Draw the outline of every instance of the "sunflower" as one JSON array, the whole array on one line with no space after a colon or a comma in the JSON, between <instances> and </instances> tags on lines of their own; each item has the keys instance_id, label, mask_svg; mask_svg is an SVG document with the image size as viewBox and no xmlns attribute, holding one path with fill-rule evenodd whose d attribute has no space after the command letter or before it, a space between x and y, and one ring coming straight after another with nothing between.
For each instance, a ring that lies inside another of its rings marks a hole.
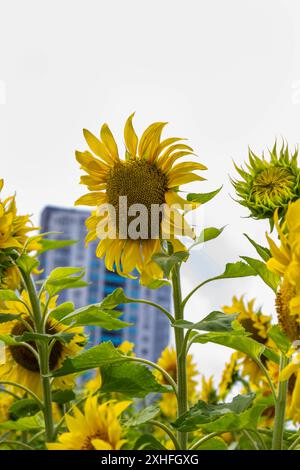
<instances>
[{"instance_id":1,"label":"sunflower","mask_svg":"<svg viewBox=\"0 0 300 470\"><path fill-rule=\"evenodd\" d=\"M59 442L46 444L49 450L120 450L127 441L122 438L123 432L119 419L120 414L132 403L130 401L116 402L111 401L98 405L97 396L92 397L88 397L85 403L84 410L84 414L76 407L73 408L73 416L67 414L65 418L69 432L62 434L59 438Z\"/></svg>"},{"instance_id":2,"label":"sunflower","mask_svg":"<svg viewBox=\"0 0 300 470\"><path fill-rule=\"evenodd\" d=\"M22 250L28 238L28 232L37 229L32 226L29 215L22 216L17 214L15 196L12 196L0 201L0 250L13 248ZM0 192L2 191L4 184L3 178L0 181Z\"/></svg>"},{"instance_id":3,"label":"sunflower","mask_svg":"<svg viewBox=\"0 0 300 470\"><path fill-rule=\"evenodd\" d=\"M11 196L4 199L0 198L0 289L9 289L16 290L20 285L20 275L17 268L14 264L15 253L23 251L26 245L26 250L31 251L39 248L38 238L30 241L28 234L32 231L37 229L31 223L29 215L18 215L17 210L15 196ZM4 182L2 178L0 181L0 192L2 192ZM12 251L14 252L12 257Z\"/></svg>"},{"instance_id":4,"label":"sunflower","mask_svg":"<svg viewBox=\"0 0 300 470\"><path fill-rule=\"evenodd\" d=\"M76 152L76 158L87 175L81 177L81 183L88 187L89 192L77 200L75 204L98 207L86 221L88 232L86 242L101 238L95 253L100 258L105 258L105 264L108 270L116 270L120 275L129 276L136 269L140 274L142 284L148 284L153 280L162 278L163 274L158 265L152 261L152 255L162 250L160 239L172 241L174 252L186 249L177 237L181 235L195 237L194 231L187 223L182 212L196 208L195 204L191 205L188 201L179 195L179 185L205 179L192 171L205 170L205 166L197 162L185 162L174 165L181 157L193 155L193 150L179 138L168 138L161 141L161 135L166 123L160 122L150 124L139 140L132 125L133 113L126 122L124 130L125 149L125 159L120 158L116 142L107 124L103 125L100 132L100 139L87 130L82 131L91 151ZM137 227L130 210L138 206L146 210L142 233L131 233L131 228ZM152 210L157 207L162 208L155 224ZM124 209L123 202L125 198L128 211ZM99 212L99 207L104 210Z\"/></svg>"},{"instance_id":5,"label":"sunflower","mask_svg":"<svg viewBox=\"0 0 300 470\"><path fill-rule=\"evenodd\" d=\"M279 248L274 241L267 235L268 240L272 256L267 262L268 269L276 274L280 277L280 282L276 300L276 308L280 325L289 338L293 341L299 339L300 335L300 199L290 204L283 222L282 226L280 226L277 212L275 214L274 219L281 244Z\"/></svg>"},{"instance_id":6,"label":"sunflower","mask_svg":"<svg viewBox=\"0 0 300 470\"><path fill-rule=\"evenodd\" d=\"M177 382L177 365L176 352L173 347L166 347L157 362L157 364L167 372L172 377L175 382ZM188 399L191 404L196 400L196 386L198 382L194 379L198 374L192 355L188 354L187 357L187 377ZM172 393L164 393L160 401L160 407L163 414L168 417L175 418L177 410L177 403L176 396ZM156 370L155 374L159 382L163 384L167 383L162 374Z\"/></svg>"},{"instance_id":7,"label":"sunflower","mask_svg":"<svg viewBox=\"0 0 300 470\"><path fill-rule=\"evenodd\" d=\"M232 300L232 305L223 307L224 313L229 314L238 313L237 319L254 340L265 345L269 342L267 335L267 333L271 325L271 316L264 315L260 310L255 310L254 308L255 298L246 303L243 296L238 299L235 295ZM236 353L237 365L237 370L241 370L242 377L237 377L241 382L243 377L249 376L250 380L252 386L258 386L259 383L262 376L261 370L255 362L248 356L242 353Z\"/></svg>"},{"instance_id":8,"label":"sunflower","mask_svg":"<svg viewBox=\"0 0 300 470\"><path fill-rule=\"evenodd\" d=\"M27 346L23 345L5 345L5 363L0 364L0 379L17 383L25 386L34 392L40 397L42 393L40 374L38 362L34 354ZM79 327L75 327L71 328L53 319L49 318L47 321L45 331L49 334L63 333L66 330L75 336L67 343L55 342L50 354L49 361L50 371L58 369L62 364L66 358L74 356L83 348L84 343L83 328ZM34 326L27 309L31 310L31 304L27 292L23 290L22 299L24 303L12 301L8 301L2 304L1 314L16 314L20 315L20 319L6 322L0 324L0 335L7 335L20 336ZM53 383L53 387L57 389L63 389L72 388L75 384L73 376L67 377L56 378ZM52 309L56 307L56 299L52 298L47 308ZM45 306L46 297L42 296L41 301L43 306ZM29 343L31 347L36 348L35 343Z\"/></svg>"},{"instance_id":9,"label":"sunflower","mask_svg":"<svg viewBox=\"0 0 300 470\"><path fill-rule=\"evenodd\" d=\"M300 197L300 171L297 164L298 148L291 155L288 146L283 144L279 151L277 149L277 142L269 153L269 161L265 159L264 155L258 158L249 148L249 162L246 170L235 165L236 170L242 178L242 180L232 179L232 183L239 198L238 202L249 209L252 217L256 219L263 219L268 218L272 221L275 210L278 210L280 218L284 216L289 202L296 200Z\"/></svg>"}]
</instances>

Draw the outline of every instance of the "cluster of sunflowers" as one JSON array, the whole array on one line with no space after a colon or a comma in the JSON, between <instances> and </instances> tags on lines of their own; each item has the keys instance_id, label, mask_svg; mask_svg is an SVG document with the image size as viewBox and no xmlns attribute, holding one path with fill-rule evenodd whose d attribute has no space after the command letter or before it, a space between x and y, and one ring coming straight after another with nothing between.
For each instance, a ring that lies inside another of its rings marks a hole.
<instances>
[{"instance_id":1,"label":"cluster of sunflowers","mask_svg":"<svg viewBox=\"0 0 300 470\"><path fill-rule=\"evenodd\" d=\"M156 290L169 283L172 287L173 311L148 300L129 298L120 287L95 304L77 308L70 302L60 302L61 291L86 287L84 267L57 267L45 278L39 267L39 255L47 250L59 249L75 242L54 239L52 234L37 233L28 216L18 216L15 197L2 198L3 180L0 188L0 449L97 450L143 449L208 450L246 449L255 450L300 449L300 354L298 349L300 336L300 171L297 161L297 151L291 154L287 145L273 147L268 158L256 156L250 149L247 169L235 167L242 179L232 180L239 202L248 208L252 219L268 219L271 233L276 231L278 235L266 234L268 248L247 237L260 259L243 256L239 261L227 263L223 273L201 282L183 298L180 279L182 264L187 262L195 246L211 241L221 235L223 229L208 227L197 233L198 227L187 222L187 217L218 194L219 190L203 193L185 193L180 186L205 179L196 172L207 169L203 164L194 160L193 149L180 138L162 138L165 122L152 123L138 139L131 114L124 127L125 159L120 158L118 146L108 126L103 124L99 137L84 129L84 135L89 149L75 155L85 173L80 179L89 191L75 203L93 207L87 222L87 243L99 239L95 254L104 260L106 268L126 277L138 277L142 284ZM85 326L117 330L129 327L122 317L120 306L133 302L149 304L167 317L174 332L175 345L165 349L156 363L136 356L133 343L124 342L118 348L109 341L88 348ZM185 318L186 307L191 297L209 282L257 275L273 293L278 320L255 307L255 301L233 296L232 304L203 316L201 311L195 324ZM218 344L234 350L217 386L215 377L205 378L190 352L193 345ZM136 236L142 223L130 209L137 204L148 210L142 236ZM153 205L161 208L154 232L151 216ZM125 198L130 211L124 213L121 198Z\"/></svg>"}]
</instances>

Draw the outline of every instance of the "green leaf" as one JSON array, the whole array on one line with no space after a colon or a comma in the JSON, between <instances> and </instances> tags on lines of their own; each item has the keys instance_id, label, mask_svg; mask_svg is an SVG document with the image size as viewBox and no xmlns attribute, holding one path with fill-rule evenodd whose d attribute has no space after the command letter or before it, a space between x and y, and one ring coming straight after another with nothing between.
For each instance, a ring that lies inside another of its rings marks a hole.
<instances>
[{"instance_id":1,"label":"green leaf","mask_svg":"<svg viewBox=\"0 0 300 470\"><path fill-rule=\"evenodd\" d=\"M53 377L68 375L73 373L80 372L91 369L128 360L126 356L122 354L119 350L115 348L111 342L104 342L99 345L93 347L79 354L73 358L69 358L64 361L61 368L53 372L52 375Z\"/></svg>"},{"instance_id":2,"label":"green leaf","mask_svg":"<svg viewBox=\"0 0 300 470\"><path fill-rule=\"evenodd\" d=\"M173 427L182 432L191 432L196 430L206 424L214 421L223 416L230 415L237 416L249 408L252 404L255 397L255 393L248 393L250 394L236 396L231 402L216 404L209 404L201 400L196 404L187 412L182 415L173 423Z\"/></svg>"},{"instance_id":3,"label":"green leaf","mask_svg":"<svg viewBox=\"0 0 300 470\"><path fill-rule=\"evenodd\" d=\"M213 437L197 447L196 449L199 450L211 450L215 451L222 450L227 450L228 448L226 442L220 437Z\"/></svg>"},{"instance_id":4,"label":"green leaf","mask_svg":"<svg viewBox=\"0 0 300 470\"><path fill-rule=\"evenodd\" d=\"M13 290L5 289L1 289L0 292L0 301L9 301L22 302Z\"/></svg>"},{"instance_id":5,"label":"green leaf","mask_svg":"<svg viewBox=\"0 0 300 470\"><path fill-rule=\"evenodd\" d=\"M64 240L60 239L54 240L56 239L51 239L41 238L40 242L39 240L39 245L41 245L41 247L38 251L40 255L41 254L47 251L58 249L73 245L77 243L79 241L75 240Z\"/></svg>"},{"instance_id":6,"label":"green leaf","mask_svg":"<svg viewBox=\"0 0 300 470\"><path fill-rule=\"evenodd\" d=\"M63 332L55 334L49 334L45 333L45 334L33 332L25 331L22 335L14 337L17 342L32 342L32 341L36 342L36 341L48 343L52 340L55 339L55 340L61 342L59 343L67 344L71 341L72 341L75 335L74 333L65 333Z\"/></svg>"},{"instance_id":7,"label":"green leaf","mask_svg":"<svg viewBox=\"0 0 300 470\"><path fill-rule=\"evenodd\" d=\"M270 288L276 293L277 289L280 279L278 275L268 270L268 269L265 263L259 260L248 257L242 256L244 257L240 257L245 260L255 271Z\"/></svg>"},{"instance_id":8,"label":"green leaf","mask_svg":"<svg viewBox=\"0 0 300 470\"><path fill-rule=\"evenodd\" d=\"M76 399L76 396L73 390L65 389L67 390L58 390L53 392L52 395L52 401L58 404L62 405L70 402Z\"/></svg>"},{"instance_id":9,"label":"green leaf","mask_svg":"<svg viewBox=\"0 0 300 470\"><path fill-rule=\"evenodd\" d=\"M55 281L65 279L76 274L83 275L84 273L84 268L80 267L58 267L58 268L53 269L48 278L48 281Z\"/></svg>"},{"instance_id":10,"label":"green leaf","mask_svg":"<svg viewBox=\"0 0 300 470\"><path fill-rule=\"evenodd\" d=\"M124 303L129 303L135 301L133 300L128 298L125 294L122 288L117 288L102 301L100 305L104 309L113 309L118 306Z\"/></svg>"},{"instance_id":11,"label":"green leaf","mask_svg":"<svg viewBox=\"0 0 300 470\"><path fill-rule=\"evenodd\" d=\"M191 193L187 195L187 200L193 202L195 202L203 204L209 201L215 197L221 190L223 186L221 186L221 187L214 191L207 193Z\"/></svg>"},{"instance_id":12,"label":"green leaf","mask_svg":"<svg viewBox=\"0 0 300 470\"><path fill-rule=\"evenodd\" d=\"M16 261L16 263L23 271L29 275L33 270L35 268L39 265L39 263L37 259L31 256L24 254L22 254Z\"/></svg>"},{"instance_id":13,"label":"green leaf","mask_svg":"<svg viewBox=\"0 0 300 470\"><path fill-rule=\"evenodd\" d=\"M16 320L21 316L19 315L7 313L0 313L0 323L4 323Z\"/></svg>"},{"instance_id":14,"label":"green leaf","mask_svg":"<svg viewBox=\"0 0 300 470\"><path fill-rule=\"evenodd\" d=\"M213 279L219 279L234 278L241 277L256 276L257 272L250 266L240 261L233 263L228 263L226 264L224 273L220 275Z\"/></svg>"},{"instance_id":15,"label":"green leaf","mask_svg":"<svg viewBox=\"0 0 300 470\"><path fill-rule=\"evenodd\" d=\"M195 242L191 245L190 250L196 246L198 245L214 239L218 237L223 231L225 229L225 225L219 229L214 227L209 227L202 230L199 236Z\"/></svg>"},{"instance_id":16,"label":"green leaf","mask_svg":"<svg viewBox=\"0 0 300 470\"><path fill-rule=\"evenodd\" d=\"M137 440L134 446L134 450L166 450L166 449L158 440L154 438L152 434L144 434Z\"/></svg>"},{"instance_id":17,"label":"green leaf","mask_svg":"<svg viewBox=\"0 0 300 470\"><path fill-rule=\"evenodd\" d=\"M271 338L276 345L279 349L279 350L285 354L287 353L291 346L291 342L283 332L279 326L280 325L274 325L269 329L268 333L268 337Z\"/></svg>"},{"instance_id":18,"label":"green leaf","mask_svg":"<svg viewBox=\"0 0 300 470\"><path fill-rule=\"evenodd\" d=\"M156 381L155 377L149 369L148 367L132 362L124 362L126 363L101 367L102 384L101 389L102 392L115 392L122 393L129 397L134 397L143 398L150 393L157 393L170 392L170 388L162 385Z\"/></svg>"},{"instance_id":19,"label":"green leaf","mask_svg":"<svg viewBox=\"0 0 300 470\"><path fill-rule=\"evenodd\" d=\"M228 315L218 311L213 311L207 316L202 320L196 323L194 323L184 320L179 320L174 322L172 326L175 327L191 330L195 329L195 330L215 332L231 331L233 330L232 323L237 318L237 314Z\"/></svg>"},{"instance_id":20,"label":"green leaf","mask_svg":"<svg viewBox=\"0 0 300 470\"><path fill-rule=\"evenodd\" d=\"M10 416L14 418L20 418L25 417L29 415L34 415L41 410L40 409L40 408L36 401L37 400L29 399L22 399L16 401L10 406L9 411Z\"/></svg>"},{"instance_id":21,"label":"green leaf","mask_svg":"<svg viewBox=\"0 0 300 470\"><path fill-rule=\"evenodd\" d=\"M271 257L271 253L269 249L260 245L257 243L246 234L244 234L245 236L250 242L253 245L257 252L266 263Z\"/></svg>"},{"instance_id":22,"label":"green leaf","mask_svg":"<svg viewBox=\"0 0 300 470\"><path fill-rule=\"evenodd\" d=\"M12 421L10 420L3 423L0 423L0 429L6 430L27 431L40 430L44 429L44 421L43 416L41 412L40 412L33 416L20 418L16 421Z\"/></svg>"},{"instance_id":23,"label":"green leaf","mask_svg":"<svg viewBox=\"0 0 300 470\"><path fill-rule=\"evenodd\" d=\"M64 317L70 313L72 313L75 309L73 302L64 302L52 310L49 316L54 319L58 321L61 321Z\"/></svg>"},{"instance_id":24,"label":"green leaf","mask_svg":"<svg viewBox=\"0 0 300 470\"><path fill-rule=\"evenodd\" d=\"M109 330L118 330L133 324L127 323L115 317L121 315L121 312L113 312L109 310L104 310L101 308L101 304L93 304L79 309L66 316L63 320L63 322L68 324L72 322L72 326L97 326Z\"/></svg>"},{"instance_id":25,"label":"green leaf","mask_svg":"<svg viewBox=\"0 0 300 470\"><path fill-rule=\"evenodd\" d=\"M164 274L164 276L168 278L173 267L177 264L184 262L188 259L189 255L189 253L185 251L180 251L170 255L163 253L157 253L152 256L152 260L161 268Z\"/></svg>"},{"instance_id":26,"label":"green leaf","mask_svg":"<svg viewBox=\"0 0 300 470\"><path fill-rule=\"evenodd\" d=\"M7 345L18 345L18 341L16 341L15 337L9 334L0 334L0 342L2 342Z\"/></svg>"},{"instance_id":27,"label":"green leaf","mask_svg":"<svg viewBox=\"0 0 300 470\"><path fill-rule=\"evenodd\" d=\"M256 430L260 417L265 408L262 404L251 408L238 415L234 413L229 413L210 423L205 424L200 427L207 432L236 432L240 431L244 429L252 430Z\"/></svg>"},{"instance_id":28,"label":"green leaf","mask_svg":"<svg viewBox=\"0 0 300 470\"><path fill-rule=\"evenodd\" d=\"M149 283L151 284L147 284L147 288L150 289L156 289L160 288L164 286L169 286L170 284L170 282L166 280L160 280L158 279L151 282Z\"/></svg>"},{"instance_id":29,"label":"green leaf","mask_svg":"<svg viewBox=\"0 0 300 470\"><path fill-rule=\"evenodd\" d=\"M132 416L121 424L125 426L126 427L136 427L146 423L150 420L154 419L160 412L160 408L156 405L151 405L145 408L144 408L136 414Z\"/></svg>"},{"instance_id":30,"label":"green leaf","mask_svg":"<svg viewBox=\"0 0 300 470\"><path fill-rule=\"evenodd\" d=\"M45 283L45 288L50 296L53 296L63 290L71 288L77 288L84 287L88 286L88 283L82 279L84 275L84 268L72 267L60 267L54 269L50 274Z\"/></svg>"},{"instance_id":31,"label":"green leaf","mask_svg":"<svg viewBox=\"0 0 300 470\"><path fill-rule=\"evenodd\" d=\"M246 335L242 329L229 332L213 332L201 335L195 335L192 339L193 343L198 343L205 344L209 342L222 345L244 353L250 357L255 360L259 359L261 355L264 355L272 360L277 363L279 362L279 359L275 352L274 352L262 344L258 342Z\"/></svg>"}]
</instances>

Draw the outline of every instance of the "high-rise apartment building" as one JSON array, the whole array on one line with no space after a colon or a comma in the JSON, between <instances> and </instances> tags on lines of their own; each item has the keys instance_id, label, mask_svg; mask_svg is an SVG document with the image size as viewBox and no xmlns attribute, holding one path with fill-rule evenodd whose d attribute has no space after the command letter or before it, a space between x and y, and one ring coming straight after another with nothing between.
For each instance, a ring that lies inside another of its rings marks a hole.
<instances>
[{"instance_id":1,"label":"high-rise apartment building","mask_svg":"<svg viewBox=\"0 0 300 470\"><path fill-rule=\"evenodd\" d=\"M85 221L89 214L87 211L81 210L47 206L42 212L41 225L43 232L63 232L58 235L49 235L49 238L76 239L78 243L64 248L44 253L41 257L41 266L44 270L43 276L48 275L53 268L60 266L83 266L86 270L86 279L90 284L87 288L65 290L60 297L60 302L72 301L77 308L85 305L99 302L107 295L119 287L123 288L127 296L135 298L143 298L157 303L170 310L170 286L164 286L158 289L154 290L141 286L137 280L124 278L106 269L103 261L98 259L95 254L97 242L92 242L86 249L84 240L86 235ZM101 341L111 340L117 347L122 341L127 340L134 343L136 354L154 362L169 342L170 329L168 319L158 310L148 305L131 303L121 306L123 319L133 325L118 331L110 331L95 327L89 328L90 341L91 345L97 344Z\"/></svg>"}]
</instances>

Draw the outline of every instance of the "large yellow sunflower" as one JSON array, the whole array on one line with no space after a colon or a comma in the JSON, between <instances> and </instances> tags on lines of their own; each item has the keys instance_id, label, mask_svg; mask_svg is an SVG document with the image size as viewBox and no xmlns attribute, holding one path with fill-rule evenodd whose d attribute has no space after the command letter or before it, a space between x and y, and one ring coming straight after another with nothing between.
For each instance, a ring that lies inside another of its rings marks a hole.
<instances>
[{"instance_id":1,"label":"large yellow sunflower","mask_svg":"<svg viewBox=\"0 0 300 470\"><path fill-rule=\"evenodd\" d=\"M59 438L59 442L46 444L49 450L120 450L127 441L122 438L123 431L118 418L120 415L131 403L130 401L116 402L111 401L98 405L97 396L87 398L85 403L84 414L76 407L73 408L73 416L66 414L66 422L69 432L62 434Z\"/></svg>"},{"instance_id":2,"label":"large yellow sunflower","mask_svg":"<svg viewBox=\"0 0 300 470\"><path fill-rule=\"evenodd\" d=\"M175 382L177 382L177 365L176 352L173 347L166 347L157 362L157 364L167 372L172 377ZM193 360L192 355L188 354L187 357L187 376L188 398L191 404L195 402L196 398L196 387L198 382L195 378L198 376L197 367ZM160 402L160 407L163 414L170 418L175 418L177 410L177 402L175 394L171 393L166 393L162 395ZM162 374L156 370L155 374L159 382L163 384L167 383Z\"/></svg>"},{"instance_id":3,"label":"large yellow sunflower","mask_svg":"<svg viewBox=\"0 0 300 470\"><path fill-rule=\"evenodd\" d=\"M205 179L192 171L207 169L200 163L191 161L175 164L182 157L193 155L192 148L182 143L180 138L168 138L161 141L161 135L166 123L160 122L151 124L138 139L132 124L132 114L126 122L124 130L125 149L125 159L120 158L117 145L107 123L102 126L99 138L84 129L84 136L91 151L76 152L76 158L87 175L81 177L81 183L88 187L89 192L77 200L75 204L102 207L109 204L117 218L114 224L112 220L112 212L108 210L103 212L95 209L86 222L88 231L87 242L100 238L96 253L99 258L105 257L105 263L108 270L116 270L122 275L129 276L135 268L141 275L141 283L148 284L154 279L160 279L163 274L157 264L152 261L152 255L161 251L160 238L171 240L175 251L184 251L184 246L177 237L181 235L195 237L194 231L185 220L182 212L196 207L180 196L178 191L180 185ZM146 224L142 235L132 235L129 229L134 219L129 210L137 205L147 209ZM152 223L151 211L152 207L164 207L156 225ZM126 197L128 212L124 212L120 197Z\"/></svg>"},{"instance_id":4,"label":"large yellow sunflower","mask_svg":"<svg viewBox=\"0 0 300 470\"><path fill-rule=\"evenodd\" d=\"M300 338L300 200L289 204L282 226L280 226L276 212L274 218L281 244L279 248L274 241L267 235L268 240L272 256L267 263L268 269L280 276L280 283L276 301L276 306L279 322L282 328L290 339L293 341Z\"/></svg>"},{"instance_id":5,"label":"large yellow sunflower","mask_svg":"<svg viewBox=\"0 0 300 470\"><path fill-rule=\"evenodd\" d=\"M5 345L5 363L0 364L0 380L14 382L25 386L31 390L39 396L42 394L41 381L38 362L33 352L24 345ZM74 356L83 348L84 341L83 328L79 327L70 327L49 318L45 329L46 333L51 334L62 333L67 329L68 333L75 335L69 343L63 343L56 341L50 353L49 364L51 371L58 369L66 358ZM0 324L0 335L10 334L18 337L33 327L33 324L26 307L22 302L7 301L1 305L1 314L10 313L19 314L22 320L14 320ZM72 388L75 384L73 376L65 376L67 377L56 378L53 383L54 388L61 389ZM22 294L22 300L30 310L31 306L26 290ZM54 308L56 299L52 298L48 307L50 309ZM45 305L45 297L41 297L42 305ZM31 347L36 348L35 343L30 343Z\"/></svg>"}]
</instances>

